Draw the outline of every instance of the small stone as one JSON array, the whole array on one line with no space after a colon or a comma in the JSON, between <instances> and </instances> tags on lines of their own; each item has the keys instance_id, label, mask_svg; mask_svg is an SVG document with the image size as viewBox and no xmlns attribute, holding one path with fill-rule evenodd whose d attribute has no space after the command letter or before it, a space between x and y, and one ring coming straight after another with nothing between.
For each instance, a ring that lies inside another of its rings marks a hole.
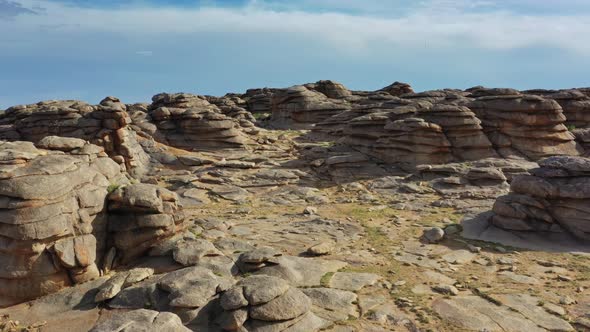
<instances>
[{"instance_id":1,"label":"small stone","mask_svg":"<svg viewBox=\"0 0 590 332\"><path fill-rule=\"evenodd\" d=\"M306 215L317 215L317 208L309 206L308 206L304 209L303 214Z\"/></svg>"},{"instance_id":2,"label":"small stone","mask_svg":"<svg viewBox=\"0 0 590 332\"><path fill-rule=\"evenodd\" d=\"M564 275L558 275L558 277L557 277L559 281L562 281L569 282L573 280L572 278Z\"/></svg>"},{"instance_id":3,"label":"small stone","mask_svg":"<svg viewBox=\"0 0 590 332\"><path fill-rule=\"evenodd\" d=\"M560 298L560 304L565 305L571 305L577 303L576 300L573 299L568 296L564 296Z\"/></svg>"},{"instance_id":4,"label":"small stone","mask_svg":"<svg viewBox=\"0 0 590 332\"><path fill-rule=\"evenodd\" d=\"M429 243L437 243L441 241L444 238L445 234L444 230L440 228L436 227L424 231L423 235L423 239L425 240Z\"/></svg>"},{"instance_id":5,"label":"small stone","mask_svg":"<svg viewBox=\"0 0 590 332\"><path fill-rule=\"evenodd\" d=\"M324 242L317 244L307 249L307 253L314 256L318 256L330 254L334 249L334 243L332 242Z\"/></svg>"},{"instance_id":6,"label":"small stone","mask_svg":"<svg viewBox=\"0 0 590 332\"><path fill-rule=\"evenodd\" d=\"M470 244L468 244L467 247L470 252L475 253L480 253L482 248L480 247L475 246Z\"/></svg>"}]
</instances>

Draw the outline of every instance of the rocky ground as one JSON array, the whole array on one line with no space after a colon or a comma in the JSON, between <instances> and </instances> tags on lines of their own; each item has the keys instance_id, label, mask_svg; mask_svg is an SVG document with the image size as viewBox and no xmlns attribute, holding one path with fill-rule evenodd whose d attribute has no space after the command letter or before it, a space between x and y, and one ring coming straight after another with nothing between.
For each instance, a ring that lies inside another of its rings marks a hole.
<instances>
[{"instance_id":1,"label":"rocky ground","mask_svg":"<svg viewBox=\"0 0 590 332\"><path fill-rule=\"evenodd\" d=\"M532 177L519 186L512 179L527 173L550 182L559 174L554 186L565 189L567 176L585 176L588 169L580 160L540 163L544 168L529 160L500 158L487 146L485 156L472 161L446 160L443 165L422 164L411 172L363 153L342 141L315 131L252 127L242 118L247 134L234 129L225 141L231 148L186 150L144 138L148 125L133 129L153 164L142 168L142 185L131 179L107 187L108 181L97 185L108 194L108 241L103 251L113 248L99 262L84 264L76 244L81 234L57 239L38 235L1 241L0 253L19 252L31 242L52 249L67 275L99 265L95 277L46 296L0 309L0 331L303 331L590 331L590 244L571 236L542 215L543 201L581 209L566 190L548 190L542 196ZM14 147L4 148L1 160L17 165L42 157L14 156ZM37 148L63 150L64 143L85 147L86 142L45 139ZM159 96L156 103L178 106L179 99ZM4 173L16 178L40 172L16 173L12 165ZM208 108L205 119L230 122L225 116L216 116ZM343 102L328 107L320 103L330 113L342 112ZM185 111L177 112L173 121L186 121ZM18 225L23 216L3 213ZM281 98L308 93L299 90L286 92ZM252 140L249 149L230 146ZM397 84L389 88L396 93L409 87ZM131 167L130 158L121 159L122 169ZM94 152L95 160L107 159L104 152ZM164 111L158 125L169 125ZM14 198L16 194L7 189L0 193ZM540 219L550 224L539 232ZM108 179L122 176L111 169ZM331 96L341 90L328 90L321 92ZM10 236L1 225L2 240ZM66 154L80 154L71 146ZM586 236L583 226L575 232ZM166 131L168 139L179 139Z\"/></svg>"}]
</instances>

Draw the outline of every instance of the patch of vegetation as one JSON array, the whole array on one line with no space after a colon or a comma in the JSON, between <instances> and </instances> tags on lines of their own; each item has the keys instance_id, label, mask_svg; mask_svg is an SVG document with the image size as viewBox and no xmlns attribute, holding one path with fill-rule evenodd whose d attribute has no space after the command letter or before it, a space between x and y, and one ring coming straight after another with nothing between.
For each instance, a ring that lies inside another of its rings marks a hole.
<instances>
[{"instance_id":1,"label":"patch of vegetation","mask_svg":"<svg viewBox=\"0 0 590 332\"><path fill-rule=\"evenodd\" d=\"M576 129L576 126L574 125L568 125L567 128L569 131L572 131Z\"/></svg>"},{"instance_id":2,"label":"patch of vegetation","mask_svg":"<svg viewBox=\"0 0 590 332\"><path fill-rule=\"evenodd\" d=\"M320 284L322 287L329 287L329 283L334 274L334 272L329 272L325 274L321 277Z\"/></svg>"},{"instance_id":3,"label":"patch of vegetation","mask_svg":"<svg viewBox=\"0 0 590 332\"><path fill-rule=\"evenodd\" d=\"M120 185L118 184L111 184L107 187L107 191L109 194L113 192L119 188L120 188Z\"/></svg>"}]
</instances>

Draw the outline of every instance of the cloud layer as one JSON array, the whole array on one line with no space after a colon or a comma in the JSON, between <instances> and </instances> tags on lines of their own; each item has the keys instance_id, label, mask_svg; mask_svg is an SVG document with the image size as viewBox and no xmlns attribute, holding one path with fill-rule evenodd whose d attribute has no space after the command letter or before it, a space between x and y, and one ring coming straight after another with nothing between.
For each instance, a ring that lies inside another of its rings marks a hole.
<instances>
[{"instance_id":1,"label":"cloud layer","mask_svg":"<svg viewBox=\"0 0 590 332\"><path fill-rule=\"evenodd\" d=\"M94 99L107 92L143 99L156 89L179 89L216 94L263 84L287 84L323 78L340 79L352 87L370 89L404 78L423 88L451 86L467 87L472 83L504 84L520 87L583 84L589 72L590 43L583 42L590 33L590 4L584 0L562 0L558 6L554 1L534 0L421 0L382 1L378 0L301 0L201 1L199 6L190 5L194 1L179 1L174 5L162 5L162 1L137 0L112 2L26 0L12 1L0 0L0 31L11 31L0 35L0 66L6 66L5 74L0 79L0 108L14 101L31 102L48 96ZM96 76L92 82L87 81L86 75ZM191 80L181 75L196 75Z\"/></svg>"}]
</instances>

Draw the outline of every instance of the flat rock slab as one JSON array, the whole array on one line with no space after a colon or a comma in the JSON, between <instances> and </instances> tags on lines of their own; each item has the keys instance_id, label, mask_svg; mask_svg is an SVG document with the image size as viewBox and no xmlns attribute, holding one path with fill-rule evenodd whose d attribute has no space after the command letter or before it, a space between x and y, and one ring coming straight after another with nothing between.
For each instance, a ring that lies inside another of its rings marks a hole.
<instances>
[{"instance_id":1,"label":"flat rock slab","mask_svg":"<svg viewBox=\"0 0 590 332\"><path fill-rule=\"evenodd\" d=\"M357 304L358 299L355 293L348 291L326 288L308 288L302 290L311 300L314 306L312 310L317 315L325 319L333 321L341 321L349 319L349 317L359 317L359 308Z\"/></svg>"},{"instance_id":2,"label":"flat rock slab","mask_svg":"<svg viewBox=\"0 0 590 332\"><path fill-rule=\"evenodd\" d=\"M357 291L361 289L366 286L374 285L381 278L379 275L367 273L341 272L336 272L332 277L329 282L329 287L332 288L347 290L352 291Z\"/></svg>"},{"instance_id":3,"label":"flat rock slab","mask_svg":"<svg viewBox=\"0 0 590 332\"><path fill-rule=\"evenodd\" d=\"M571 235L567 233L547 233L525 232L510 232L491 225L488 221L491 216L490 212L486 212L472 217L466 218L462 221L463 231L461 235L465 238L470 239L499 243L503 245L532 250L552 252L590 253L590 243L585 243L578 241Z\"/></svg>"},{"instance_id":4,"label":"flat rock slab","mask_svg":"<svg viewBox=\"0 0 590 332\"><path fill-rule=\"evenodd\" d=\"M335 272L349 265L344 262L336 260L328 260L313 258L308 258L289 256L281 256L276 259L276 265L270 265L260 269L256 274L263 274L278 277L286 280L295 287L309 287L320 286L322 277L328 273Z\"/></svg>"},{"instance_id":5,"label":"flat rock slab","mask_svg":"<svg viewBox=\"0 0 590 332\"><path fill-rule=\"evenodd\" d=\"M160 312L144 309L137 310L113 315L110 318L100 322L89 331L94 332L130 331L155 331L178 332L189 332L190 330L182 325L180 318L175 314L167 312Z\"/></svg>"},{"instance_id":6,"label":"flat rock slab","mask_svg":"<svg viewBox=\"0 0 590 332\"><path fill-rule=\"evenodd\" d=\"M504 305L498 306L483 299L477 296L462 296L449 299L439 298L433 302L432 307L440 316L444 320L459 328L471 331L479 331L486 330L492 332L519 332L523 331L538 332L547 331L541 325L562 327L566 329L558 329L555 331L573 331L566 322L558 318L554 320L549 313L542 314L535 310L534 313L528 312L528 316L520 312L517 308L528 307L527 304L520 304L515 308Z\"/></svg>"}]
</instances>

